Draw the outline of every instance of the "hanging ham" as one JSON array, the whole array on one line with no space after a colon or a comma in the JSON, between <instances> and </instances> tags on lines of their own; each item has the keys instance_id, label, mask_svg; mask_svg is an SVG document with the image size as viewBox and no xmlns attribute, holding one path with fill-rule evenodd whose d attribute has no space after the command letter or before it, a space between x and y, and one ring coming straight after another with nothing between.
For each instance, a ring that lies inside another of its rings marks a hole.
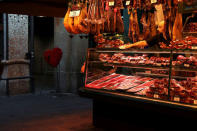
<instances>
[{"instance_id":1,"label":"hanging ham","mask_svg":"<svg viewBox=\"0 0 197 131\"><path fill-rule=\"evenodd\" d=\"M124 25L121 14L120 10L119 9L116 14L116 29L117 33L124 33Z\"/></svg>"},{"instance_id":2,"label":"hanging ham","mask_svg":"<svg viewBox=\"0 0 197 131\"><path fill-rule=\"evenodd\" d=\"M182 39L182 27L183 29L182 24L182 14L178 12L178 8L176 12L176 17L174 22L172 34L173 34L173 40L178 40Z\"/></svg>"},{"instance_id":3,"label":"hanging ham","mask_svg":"<svg viewBox=\"0 0 197 131\"><path fill-rule=\"evenodd\" d=\"M69 16L71 9L69 6L66 14L64 18L64 23L63 21L64 26L67 31L67 32L72 33L71 29L68 23L69 19L70 20Z\"/></svg>"},{"instance_id":4,"label":"hanging ham","mask_svg":"<svg viewBox=\"0 0 197 131\"><path fill-rule=\"evenodd\" d=\"M64 25L67 31L72 34L78 34L83 33L88 34L90 30L90 26L89 26L87 21L84 20L88 17L87 8L87 1L82 3L78 1L72 1L74 2L70 3L69 4L68 10L64 18ZM70 15L71 13L71 11L76 11L80 13L77 15Z\"/></svg>"},{"instance_id":5,"label":"hanging ham","mask_svg":"<svg viewBox=\"0 0 197 131\"><path fill-rule=\"evenodd\" d=\"M143 32L142 30L143 39L147 39L150 33L150 28L149 30L150 23L151 22L147 21L147 17L146 12L143 12L142 16L140 21L143 26Z\"/></svg>"},{"instance_id":6,"label":"hanging ham","mask_svg":"<svg viewBox=\"0 0 197 131\"><path fill-rule=\"evenodd\" d=\"M154 13L151 12L148 14L150 25L149 29L150 27L150 34L152 37L156 35L156 30L157 32L155 21L155 17Z\"/></svg>"},{"instance_id":7,"label":"hanging ham","mask_svg":"<svg viewBox=\"0 0 197 131\"><path fill-rule=\"evenodd\" d=\"M81 13L80 13L79 17L76 17L75 19L77 28L81 31L79 32L81 32L85 34L88 34L90 30L89 25L88 27L88 22L87 22L83 19L87 18L87 9L86 4L82 6L84 7L81 9Z\"/></svg>"},{"instance_id":8,"label":"hanging ham","mask_svg":"<svg viewBox=\"0 0 197 131\"><path fill-rule=\"evenodd\" d=\"M129 30L129 34L128 35L130 39L134 42L135 42L139 41L140 33L138 22L137 15L137 10L134 10L134 12L130 14L130 21Z\"/></svg>"}]
</instances>

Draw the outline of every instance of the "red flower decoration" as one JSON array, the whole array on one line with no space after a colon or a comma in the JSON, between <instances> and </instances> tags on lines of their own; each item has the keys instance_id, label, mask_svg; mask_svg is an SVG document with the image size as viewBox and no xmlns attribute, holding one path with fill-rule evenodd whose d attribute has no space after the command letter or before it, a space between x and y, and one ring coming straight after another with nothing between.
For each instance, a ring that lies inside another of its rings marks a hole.
<instances>
[{"instance_id":1,"label":"red flower decoration","mask_svg":"<svg viewBox=\"0 0 197 131\"><path fill-rule=\"evenodd\" d=\"M49 49L44 52L44 58L48 64L52 66L53 67L57 67L60 62L61 58L62 58L62 54L63 54L61 49L59 48L54 48L51 50Z\"/></svg>"}]
</instances>

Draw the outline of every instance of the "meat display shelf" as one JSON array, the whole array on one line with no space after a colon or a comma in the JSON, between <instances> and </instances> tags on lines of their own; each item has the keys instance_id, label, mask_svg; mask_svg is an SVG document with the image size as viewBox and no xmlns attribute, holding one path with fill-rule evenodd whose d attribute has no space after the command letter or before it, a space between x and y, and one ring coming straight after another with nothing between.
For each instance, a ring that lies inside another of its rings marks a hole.
<instances>
[{"instance_id":1,"label":"meat display shelf","mask_svg":"<svg viewBox=\"0 0 197 131\"><path fill-rule=\"evenodd\" d=\"M129 64L128 62L128 64L122 63L108 63L100 61L89 61L89 63L99 63L104 65L105 66L111 66L122 67L133 68L148 69L156 69L165 70L169 70L169 66L161 67L163 66L159 67L161 66L154 66L138 65ZM172 70L179 71L184 71L197 72L197 68L192 68L181 66L183 67L177 66L172 66ZM194 65L193 67L195 67Z\"/></svg>"},{"instance_id":2,"label":"meat display shelf","mask_svg":"<svg viewBox=\"0 0 197 131\"><path fill-rule=\"evenodd\" d=\"M125 53L123 54L128 53L135 53L139 54L141 53L143 54L148 53L153 54L157 53L162 54L179 53L192 53L190 52L197 54L196 50L190 49L168 49L152 50L148 49L148 50L141 49L137 50L133 49L127 49L123 50L116 48L118 49L110 48L99 48L93 49L95 48L90 48L89 51L93 51L99 53ZM197 32L195 33L192 34L196 34L197 34ZM193 33L189 33L191 34Z\"/></svg>"},{"instance_id":3,"label":"meat display shelf","mask_svg":"<svg viewBox=\"0 0 197 131\"><path fill-rule=\"evenodd\" d=\"M197 50L187 49L173 49L173 54L197 54Z\"/></svg>"},{"instance_id":4,"label":"meat display shelf","mask_svg":"<svg viewBox=\"0 0 197 131\"><path fill-rule=\"evenodd\" d=\"M143 65L145 66L140 65L136 66L138 65L135 66L131 64L125 64L111 63L105 63L102 65L106 66L110 66L123 67L130 68L143 69L156 69L165 70L169 70L169 67L164 67L150 66L152 67L147 66Z\"/></svg>"},{"instance_id":5,"label":"meat display shelf","mask_svg":"<svg viewBox=\"0 0 197 131\"><path fill-rule=\"evenodd\" d=\"M157 69L169 68L169 66L164 66L166 67L160 66L155 66L141 65L135 65L131 63L120 63L116 62L112 63L108 63L104 61L89 61L89 63L102 63L106 66L112 66L110 65L117 66L129 66L131 68L143 68L147 69L151 68L152 70L152 68Z\"/></svg>"},{"instance_id":6,"label":"meat display shelf","mask_svg":"<svg viewBox=\"0 0 197 131\"><path fill-rule=\"evenodd\" d=\"M170 75L160 74L156 74L150 73L136 72L136 75L145 76L150 76L157 77L161 77L164 78L162 77L168 78L169 76Z\"/></svg>"},{"instance_id":7,"label":"meat display shelf","mask_svg":"<svg viewBox=\"0 0 197 131\"><path fill-rule=\"evenodd\" d=\"M189 72L187 71L192 72L197 72L197 68L195 69L188 68L180 67L173 66L172 69L172 70L177 71L184 71Z\"/></svg>"},{"instance_id":8,"label":"meat display shelf","mask_svg":"<svg viewBox=\"0 0 197 131\"><path fill-rule=\"evenodd\" d=\"M197 32L183 32L183 37L192 36L197 37Z\"/></svg>"},{"instance_id":9,"label":"meat display shelf","mask_svg":"<svg viewBox=\"0 0 197 131\"><path fill-rule=\"evenodd\" d=\"M197 34L197 32L182 32L185 34Z\"/></svg>"},{"instance_id":10,"label":"meat display shelf","mask_svg":"<svg viewBox=\"0 0 197 131\"><path fill-rule=\"evenodd\" d=\"M127 49L123 50L119 49L113 49L115 48L111 49L108 49L104 48L106 49L100 48L101 49L97 48L99 49L90 49L88 50L94 51L98 53L104 53L102 52L109 53L132 53L130 52L135 53L139 53L137 54L142 53L144 54L145 53L155 54L155 53L168 54L172 52L168 49L164 49L157 51L154 50L154 53L153 52L153 50L141 50Z\"/></svg>"},{"instance_id":11,"label":"meat display shelf","mask_svg":"<svg viewBox=\"0 0 197 131\"><path fill-rule=\"evenodd\" d=\"M170 76L168 75L163 74L159 74L145 73L137 72L136 75L145 76L151 76L156 77L160 77L165 78L163 77L167 78ZM176 76L171 76L171 78L178 79L182 79L193 78L195 77L190 77Z\"/></svg>"},{"instance_id":12,"label":"meat display shelf","mask_svg":"<svg viewBox=\"0 0 197 131\"><path fill-rule=\"evenodd\" d=\"M191 36L196 36L197 34L197 32L183 32L183 35L186 36L191 35L189 36L193 35Z\"/></svg>"}]
</instances>

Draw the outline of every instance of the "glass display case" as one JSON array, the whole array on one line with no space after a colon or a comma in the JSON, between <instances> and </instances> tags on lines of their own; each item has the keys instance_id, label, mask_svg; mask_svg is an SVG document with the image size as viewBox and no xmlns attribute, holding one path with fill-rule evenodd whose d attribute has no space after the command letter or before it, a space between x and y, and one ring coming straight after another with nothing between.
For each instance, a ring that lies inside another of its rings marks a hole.
<instances>
[{"instance_id":1,"label":"glass display case","mask_svg":"<svg viewBox=\"0 0 197 131\"><path fill-rule=\"evenodd\" d=\"M197 88L197 52L195 51L175 51L173 52L172 61L171 77L170 94L170 100L175 101L182 103L184 103L196 105L197 103L197 94L195 93Z\"/></svg>"},{"instance_id":2,"label":"glass display case","mask_svg":"<svg viewBox=\"0 0 197 131\"><path fill-rule=\"evenodd\" d=\"M130 50L108 49L92 49L94 48L88 50L88 56L87 60L85 84L85 89L89 89L94 92L101 92L105 94L113 94L119 96L125 96L131 98L162 103L185 106L190 107L197 107L197 51L193 50Z\"/></svg>"}]
</instances>

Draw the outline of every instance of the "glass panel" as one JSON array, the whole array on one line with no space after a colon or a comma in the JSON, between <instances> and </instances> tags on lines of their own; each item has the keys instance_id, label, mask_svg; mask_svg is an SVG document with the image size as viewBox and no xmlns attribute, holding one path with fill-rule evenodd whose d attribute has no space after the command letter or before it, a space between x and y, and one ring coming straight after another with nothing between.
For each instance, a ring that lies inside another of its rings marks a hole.
<instances>
[{"instance_id":1,"label":"glass panel","mask_svg":"<svg viewBox=\"0 0 197 131\"><path fill-rule=\"evenodd\" d=\"M105 51L90 49L88 56L89 56L87 64L88 64L86 80L86 87L91 88L119 92L127 94L143 96L160 99L167 100L168 98L169 77L170 55L170 51L148 51L150 50L142 51L134 51L136 50L131 51L109 50L105 50Z\"/></svg>"},{"instance_id":2,"label":"glass panel","mask_svg":"<svg viewBox=\"0 0 197 131\"><path fill-rule=\"evenodd\" d=\"M179 51L173 54L172 69L172 76L170 90L171 100L174 101L184 103L193 104L197 104L197 93L196 95L197 89L197 52L191 51L185 52L187 51Z\"/></svg>"}]
</instances>

